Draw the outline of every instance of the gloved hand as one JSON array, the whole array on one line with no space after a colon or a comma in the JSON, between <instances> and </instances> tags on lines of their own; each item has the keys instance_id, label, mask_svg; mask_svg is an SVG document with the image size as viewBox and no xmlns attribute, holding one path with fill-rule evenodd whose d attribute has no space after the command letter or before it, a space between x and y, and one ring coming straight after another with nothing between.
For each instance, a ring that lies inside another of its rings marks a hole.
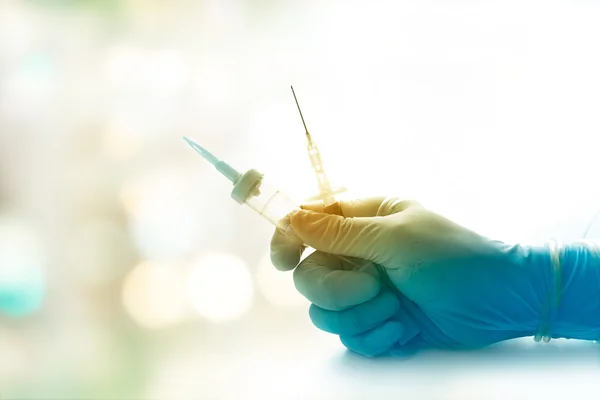
<instances>
[{"instance_id":1,"label":"gloved hand","mask_svg":"<svg viewBox=\"0 0 600 400\"><path fill-rule=\"evenodd\" d=\"M411 353L423 347L474 348L513 338L534 335L538 329L541 311L554 280L547 249L512 245L488 239L428 210L418 203L390 198L373 198L341 203L343 216L324 214L317 205L291 215L291 226L303 242L317 250L299 264L294 272L295 287L312 303L309 313L314 324L322 330L339 335L343 344L352 351L368 356ZM271 260L279 270L290 270L296 267L306 247L277 231L271 241Z\"/></svg>"}]
</instances>

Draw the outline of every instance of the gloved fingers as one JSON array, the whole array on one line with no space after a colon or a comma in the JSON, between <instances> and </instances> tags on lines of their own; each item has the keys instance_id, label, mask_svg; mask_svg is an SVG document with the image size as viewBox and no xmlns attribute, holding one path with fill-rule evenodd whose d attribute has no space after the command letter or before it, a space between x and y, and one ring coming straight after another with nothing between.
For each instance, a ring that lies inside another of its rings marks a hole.
<instances>
[{"instance_id":1,"label":"gloved fingers","mask_svg":"<svg viewBox=\"0 0 600 400\"><path fill-rule=\"evenodd\" d=\"M281 230L276 229L272 237L270 247L270 257L273 264L278 270L286 271L294 269L297 265L306 246L302 243L286 235ZM386 201L386 197L374 197L370 198L346 201L340 201L341 210L345 217L368 217L378 215L378 210L381 206ZM302 209L323 212L324 207L322 202L302 205Z\"/></svg>"},{"instance_id":2,"label":"gloved fingers","mask_svg":"<svg viewBox=\"0 0 600 400\"><path fill-rule=\"evenodd\" d=\"M276 229L272 237L270 245L270 256L272 264L279 270L286 271L294 269L300 260L302 254L306 247L304 244L284 234L280 229Z\"/></svg>"},{"instance_id":3,"label":"gloved fingers","mask_svg":"<svg viewBox=\"0 0 600 400\"><path fill-rule=\"evenodd\" d=\"M396 295L389 291L381 291L375 298L346 310L342 311L332 311L324 309L312 304L309 310L309 314L313 323L317 328L330 333L347 336L356 335L370 330L380 325L394 316L398 311L400 307L400 303Z\"/></svg>"},{"instance_id":4,"label":"gloved fingers","mask_svg":"<svg viewBox=\"0 0 600 400\"><path fill-rule=\"evenodd\" d=\"M390 356L399 357L410 357L417 353L420 350L426 348L426 344L420 336L417 336L410 341L405 343L398 342L391 347L388 353Z\"/></svg>"},{"instance_id":5,"label":"gloved fingers","mask_svg":"<svg viewBox=\"0 0 600 400\"><path fill-rule=\"evenodd\" d=\"M347 336L341 335L340 338L344 346L353 351L360 354L372 357L386 353L394 346L403 335L404 329L403 325L397 321L387 321L381 325L367 332L352 336Z\"/></svg>"},{"instance_id":6,"label":"gloved fingers","mask_svg":"<svg viewBox=\"0 0 600 400\"><path fill-rule=\"evenodd\" d=\"M388 197L382 202L381 206L378 211L378 216L384 216L396 214L400 213L408 209L414 207L423 207L419 202L412 200L398 198L392 197Z\"/></svg>"},{"instance_id":7,"label":"gloved fingers","mask_svg":"<svg viewBox=\"0 0 600 400\"><path fill-rule=\"evenodd\" d=\"M386 198L384 197L373 197L369 198L352 200L345 200L339 201L340 208L344 217L369 217L376 216L379 208ZM316 202L307 204L301 206L302 209L323 213L325 212L324 207L322 202Z\"/></svg>"},{"instance_id":8,"label":"gloved fingers","mask_svg":"<svg viewBox=\"0 0 600 400\"><path fill-rule=\"evenodd\" d=\"M350 200L341 200L339 203L343 216L349 218L362 217L385 216L401 212L412 206L420 205L417 201L410 200L393 197L386 197L380 196L376 197ZM307 210L321 213L325 212L322 202L303 204L300 208Z\"/></svg>"},{"instance_id":9,"label":"gloved fingers","mask_svg":"<svg viewBox=\"0 0 600 400\"><path fill-rule=\"evenodd\" d=\"M381 284L378 272L372 263L366 262L359 269L353 264L336 256L316 251L301 262L294 272L294 282L298 291L312 303L321 308L333 311L341 311L373 299L380 292Z\"/></svg>"},{"instance_id":10,"label":"gloved fingers","mask_svg":"<svg viewBox=\"0 0 600 400\"><path fill-rule=\"evenodd\" d=\"M423 314L416 304L406 297L402 293L398 292L397 297L400 304L400 311L391 319L397 320L403 324L404 328L404 334L399 340L399 344L404 344L414 339L420 332L420 327L417 318L423 318Z\"/></svg>"},{"instance_id":11,"label":"gloved fingers","mask_svg":"<svg viewBox=\"0 0 600 400\"><path fill-rule=\"evenodd\" d=\"M391 319L396 321L401 322L404 327L404 330L403 334L398 341L399 344L402 345L407 343L414 339L420 332L420 328L411 316L405 313L401 313L401 315L397 315Z\"/></svg>"},{"instance_id":12,"label":"gloved fingers","mask_svg":"<svg viewBox=\"0 0 600 400\"><path fill-rule=\"evenodd\" d=\"M382 246L386 248L385 243L389 243L389 229L376 217L366 217L346 218L342 216L321 213L305 210L299 210L290 216L291 226L298 237L306 244L318 250L328 253L356 257L373 261L377 261L385 251L382 250Z\"/></svg>"}]
</instances>

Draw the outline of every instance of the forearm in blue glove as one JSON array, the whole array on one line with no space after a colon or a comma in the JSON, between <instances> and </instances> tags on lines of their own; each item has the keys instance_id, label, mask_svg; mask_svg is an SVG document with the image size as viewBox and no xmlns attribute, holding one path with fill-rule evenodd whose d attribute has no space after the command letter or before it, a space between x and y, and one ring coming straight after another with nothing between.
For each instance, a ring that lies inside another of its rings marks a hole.
<instances>
[{"instance_id":1,"label":"forearm in blue glove","mask_svg":"<svg viewBox=\"0 0 600 400\"><path fill-rule=\"evenodd\" d=\"M558 289L555 297L557 301L555 313L551 316L550 327L552 337L591 340L600 340L600 249L599 244L591 241L582 242L566 244L559 249L558 262Z\"/></svg>"}]
</instances>

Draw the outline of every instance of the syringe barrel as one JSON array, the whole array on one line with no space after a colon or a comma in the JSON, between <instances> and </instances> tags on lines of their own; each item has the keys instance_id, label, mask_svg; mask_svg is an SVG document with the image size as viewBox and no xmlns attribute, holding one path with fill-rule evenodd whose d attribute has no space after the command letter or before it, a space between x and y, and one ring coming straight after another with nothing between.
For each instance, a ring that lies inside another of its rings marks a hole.
<instances>
[{"instance_id":1,"label":"syringe barrel","mask_svg":"<svg viewBox=\"0 0 600 400\"><path fill-rule=\"evenodd\" d=\"M236 184L232 192L232 197L237 201L246 205L291 237L297 239L297 237L290 226L289 215L295 211L300 209L299 205L274 185L264 179L264 175L255 170L250 170L243 174Z\"/></svg>"}]
</instances>

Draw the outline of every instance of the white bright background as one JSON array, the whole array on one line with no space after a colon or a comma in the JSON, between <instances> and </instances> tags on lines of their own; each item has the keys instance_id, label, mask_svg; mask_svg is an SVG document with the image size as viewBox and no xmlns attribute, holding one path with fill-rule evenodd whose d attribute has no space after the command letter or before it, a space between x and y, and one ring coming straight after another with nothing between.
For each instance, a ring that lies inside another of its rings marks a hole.
<instances>
[{"instance_id":1,"label":"white bright background","mask_svg":"<svg viewBox=\"0 0 600 400\"><path fill-rule=\"evenodd\" d=\"M307 317L307 303L294 292L290 274L275 272L267 258L271 226L229 199L230 186L184 144L180 136L189 135L240 169L256 167L299 201L314 194L316 187L304 148L303 130L288 85L294 84L309 128L321 149L332 183L349 187L351 197L390 195L415 198L435 210L483 234L509 241L580 237L600 202L597 172L600 95L600 2L589 0L416 1L134 0L0 0L0 399L69 399L409 398L413 399L598 398L598 354L594 344L563 342L531 347L530 338L467 354L427 353L411 360L367 360L344 352L336 338L314 330Z\"/></svg>"}]
</instances>

